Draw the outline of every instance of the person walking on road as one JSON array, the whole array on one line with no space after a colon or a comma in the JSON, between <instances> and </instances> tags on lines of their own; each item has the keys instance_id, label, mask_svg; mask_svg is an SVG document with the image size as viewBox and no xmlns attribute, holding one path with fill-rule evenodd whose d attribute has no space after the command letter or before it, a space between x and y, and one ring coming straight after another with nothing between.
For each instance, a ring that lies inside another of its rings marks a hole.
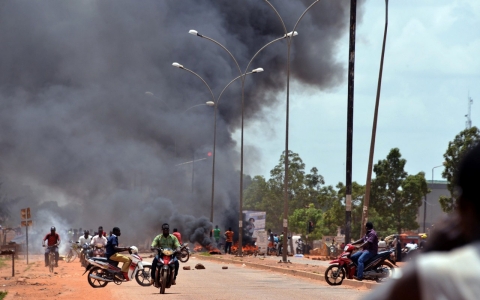
<instances>
[{"instance_id":1,"label":"person walking on road","mask_svg":"<svg viewBox=\"0 0 480 300\"><path fill-rule=\"evenodd\" d=\"M213 235L216 245L217 249L219 246L218 246L219 244L220 236L221 232L219 228L218 229L218 225L216 225L214 230L213 231Z\"/></svg>"},{"instance_id":2,"label":"person walking on road","mask_svg":"<svg viewBox=\"0 0 480 300\"><path fill-rule=\"evenodd\" d=\"M228 231L225 232L226 243L225 246L225 254L231 254L231 248L233 241L234 232L231 230L231 226L230 228L229 226Z\"/></svg>"}]
</instances>

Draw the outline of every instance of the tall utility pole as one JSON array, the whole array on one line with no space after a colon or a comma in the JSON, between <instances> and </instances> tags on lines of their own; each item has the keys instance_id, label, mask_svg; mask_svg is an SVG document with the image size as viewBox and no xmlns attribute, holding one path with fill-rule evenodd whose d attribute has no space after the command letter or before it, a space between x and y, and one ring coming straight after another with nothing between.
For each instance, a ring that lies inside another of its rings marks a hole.
<instances>
[{"instance_id":1,"label":"tall utility pole","mask_svg":"<svg viewBox=\"0 0 480 300\"><path fill-rule=\"evenodd\" d=\"M367 174L366 188L363 206L362 214L361 237L365 234L365 225L368 220L368 211L370 195L372 169L374 154L376 133L378 113L379 104L381 87L382 79L385 48L387 34L388 22L388 0L385 0L386 7L385 16L385 22L383 42L382 49L380 67L377 88L376 100L374 114L374 118L373 123L369 158Z\"/></svg>"},{"instance_id":2,"label":"tall utility pole","mask_svg":"<svg viewBox=\"0 0 480 300\"><path fill-rule=\"evenodd\" d=\"M468 98L468 114L464 116L467 117L466 125L466 129L470 129L472 124L471 119L471 105L473 104L473 100L469 95Z\"/></svg>"},{"instance_id":3,"label":"tall utility pole","mask_svg":"<svg viewBox=\"0 0 480 300\"><path fill-rule=\"evenodd\" d=\"M351 0L350 21L349 57L348 82L348 98L347 121L347 140L346 163L346 202L345 235L345 243L349 243L351 238L350 234L351 226L352 181L352 159L353 137L353 124L354 102L354 74L355 52L355 43L356 21L356 0Z\"/></svg>"}]
</instances>

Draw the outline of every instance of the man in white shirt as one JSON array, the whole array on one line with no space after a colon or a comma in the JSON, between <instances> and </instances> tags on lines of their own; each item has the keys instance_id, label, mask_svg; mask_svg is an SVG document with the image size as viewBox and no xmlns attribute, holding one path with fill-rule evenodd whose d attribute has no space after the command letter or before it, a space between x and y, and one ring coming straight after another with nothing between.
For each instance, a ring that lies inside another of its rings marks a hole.
<instances>
[{"instance_id":1,"label":"man in white shirt","mask_svg":"<svg viewBox=\"0 0 480 300\"><path fill-rule=\"evenodd\" d=\"M86 262L86 257L88 256L88 252L92 237L89 233L89 230L85 230L84 233L84 235L80 236L79 241L78 239L78 244L82 249L80 260L81 265L82 265L83 267Z\"/></svg>"},{"instance_id":2,"label":"man in white shirt","mask_svg":"<svg viewBox=\"0 0 480 300\"><path fill-rule=\"evenodd\" d=\"M104 246L106 246L107 242L107 239L104 235L103 227L101 225L98 229L98 234L94 236L91 240L91 245L94 246L97 244L101 244Z\"/></svg>"}]
</instances>

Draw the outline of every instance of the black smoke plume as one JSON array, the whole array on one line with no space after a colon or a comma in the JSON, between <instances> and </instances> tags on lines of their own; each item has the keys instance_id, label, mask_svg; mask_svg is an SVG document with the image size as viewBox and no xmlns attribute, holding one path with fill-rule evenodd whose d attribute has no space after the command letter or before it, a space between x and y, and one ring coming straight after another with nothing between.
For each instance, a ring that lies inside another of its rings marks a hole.
<instances>
[{"instance_id":1,"label":"black smoke plume","mask_svg":"<svg viewBox=\"0 0 480 300\"><path fill-rule=\"evenodd\" d=\"M18 225L17 210L31 206L37 230L46 232L55 221L51 213L64 220L57 226L93 228L103 225L106 231L115 226L121 227L123 241L144 242L160 231L160 225L165 222L182 229L189 240L198 240L197 228L205 228L210 213L211 161L205 154L213 148L213 109L207 106L190 107L211 100L208 91L197 77L171 66L174 60L201 75L217 95L229 81L238 75L235 65L219 46L187 33L191 28L218 41L230 49L243 69L256 51L268 42L285 34L277 17L263 0L226 1L222 0L62 1L48 0L38 1L19 0L0 2L0 173L3 193L20 200L10 204L11 218L3 221ZM339 44L348 42L349 1L325 0L315 6L300 23L292 50L292 77L300 83L322 89L329 89L341 83L345 76L344 62L337 61L336 54ZM222 227L235 226L239 220L225 220L224 216L238 215L239 159L231 134L240 125L240 83L235 83L224 95L218 110L215 211L214 222ZM286 44L285 39L265 49L251 67L263 67L265 72L247 77L245 92L246 123L255 118L268 120L269 108L284 104ZM297 19L311 1L272 0L290 31ZM256 163L246 156L245 164ZM195 160L195 164L176 165Z\"/></svg>"}]
</instances>

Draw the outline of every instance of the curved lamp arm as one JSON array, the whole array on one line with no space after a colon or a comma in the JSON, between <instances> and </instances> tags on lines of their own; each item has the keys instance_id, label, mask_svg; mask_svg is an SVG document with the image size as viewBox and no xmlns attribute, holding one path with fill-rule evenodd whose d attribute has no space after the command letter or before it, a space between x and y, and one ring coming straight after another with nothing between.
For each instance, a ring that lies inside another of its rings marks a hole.
<instances>
[{"instance_id":1,"label":"curved lamp arm","mask_svg":"<svg viewBox=\"0 0 480 300\"><path fill-rule=\"evenodd\" d=\"M204 79L199 75L191 70L190 70L182 65L176 62L175 61L172 65L178 68L182 69L191 73L198 77L204 84L208 89L209 90L212 97L212 100L215 104L215 98L213 93L211 89Z\"/></svg>"}]
</instances>

